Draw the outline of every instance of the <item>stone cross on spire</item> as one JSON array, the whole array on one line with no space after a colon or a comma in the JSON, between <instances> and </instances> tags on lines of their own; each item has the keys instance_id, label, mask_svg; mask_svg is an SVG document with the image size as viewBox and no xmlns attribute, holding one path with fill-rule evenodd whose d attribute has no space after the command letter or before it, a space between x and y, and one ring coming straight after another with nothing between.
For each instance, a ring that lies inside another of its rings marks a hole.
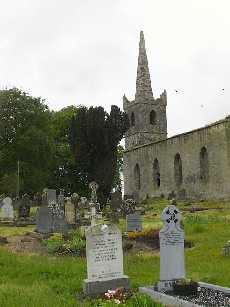
<instances>
[{"instance_id":1,"label":"stone cross on spire","mask_svg":"<svg viewBox=\"0 0 230 307\"><path fill-rule=\"evenodd\" d=\"M148 65L147 55L146 53L144 35L143 31L141 31L140 34L139 51L138 64L137 73L136 86L136 90L135 101L138 102L149 100L153 100L153 95L152 91L150 75Z\"/></svg>"}]
</instances>

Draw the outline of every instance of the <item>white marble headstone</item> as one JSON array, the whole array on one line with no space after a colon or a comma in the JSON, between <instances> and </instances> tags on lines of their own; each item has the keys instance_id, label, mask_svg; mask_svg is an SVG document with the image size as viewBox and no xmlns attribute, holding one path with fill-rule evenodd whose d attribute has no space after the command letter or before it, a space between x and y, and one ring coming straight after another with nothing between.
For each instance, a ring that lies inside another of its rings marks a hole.
<instances>
[{"instance_id":1,"label":"white marble headstone","mask_svg":"<svg viewBox=\"0 0 230 307\"><path fill-rule=\"evenodd\" d=\"M184 232L180 224L182 216L178 209L174 205L170 205L163 210L161 218L164 224L164 225L159 234L160 240L160 281L158 284L158 291L166 291L172 289L173 281L185 278L184 255Z\"/></svg>"},{"instance_id":2,"label":"white marble headstone","mask_svg":"<svg viewBox=\"0 0 230 307\"><path fill-rule=\"evenodd\" d=\"M1 212L1 216L3 219L7 219L11 220L14 219L14 211L12 203L12 199L9 197L7 197L3 199L2 203Z\"/></svg>"},{"instance_id":3,"label":"white marble headstone","mask_svg":"<svg viewBox=\"0 0 230 307\"><path fill-rule=\"evenodd\" d=\"M89 227L86 231L86 247L87 265L88 281L104 281L123 277L123 262L122 239L121 233L116 225L105 225L100 224L93 226Z\"/></svg>"}]
</instances>

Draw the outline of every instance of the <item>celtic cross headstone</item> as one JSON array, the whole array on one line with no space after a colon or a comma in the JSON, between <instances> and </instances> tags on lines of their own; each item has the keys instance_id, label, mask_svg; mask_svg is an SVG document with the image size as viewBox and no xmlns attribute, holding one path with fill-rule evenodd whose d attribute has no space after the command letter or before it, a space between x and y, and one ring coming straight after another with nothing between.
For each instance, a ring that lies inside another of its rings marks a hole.
<instances>
[{"instance_id":1,"label":"celtic cross headstone","mask_svg":"<svg viewBox=\"0 0 230 307\"><path fill-rule=\"evenodd\" d=\"M160 231L159 235L160 239L160 282L158 282L158 290L162 292L172 290L175 283L177 281L185 278L184 257L184 232L181 226L181 222L182 216L180 212L174 204L176 203L174 201L173 204L165 208L162 213L161 218L163 222L163 227Z\"/></svg>"}]
</instances>

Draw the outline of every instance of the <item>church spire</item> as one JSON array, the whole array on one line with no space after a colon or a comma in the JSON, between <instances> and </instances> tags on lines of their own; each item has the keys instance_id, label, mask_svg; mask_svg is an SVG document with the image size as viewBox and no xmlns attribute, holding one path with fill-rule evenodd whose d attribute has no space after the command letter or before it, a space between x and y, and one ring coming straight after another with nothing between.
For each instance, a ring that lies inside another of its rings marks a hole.
<instances>
[{"instance_id":1,"label":"church spire","mask_svg":"<svg viewBox=\"0 0 230 307\"><path fill-rule=\"evenodd\" d=\"M139 51L138 64L137 73L136 86L136 90L135 101L137 102L145 101L150 99L152 100L153 99L153 95L151 85L150 73L149 72L147 56L145 47L145 43L144 34L142 30L140 33Z\"/></svg>"}]
</instances>

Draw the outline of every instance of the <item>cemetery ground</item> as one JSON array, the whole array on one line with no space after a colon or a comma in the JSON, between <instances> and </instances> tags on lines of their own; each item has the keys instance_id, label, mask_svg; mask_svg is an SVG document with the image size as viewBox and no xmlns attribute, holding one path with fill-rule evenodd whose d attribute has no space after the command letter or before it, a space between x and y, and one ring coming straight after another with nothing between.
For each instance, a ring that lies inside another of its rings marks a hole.
<instances>
[{"instance_id":1,"label":"cemetery ground","mask_svg":"<svg viewBox=\"0 0 230 307\"><path fill-rule=\"evenodd\" d=\"M61 256L46 253L42 254L36 251L16 250L11 250L7 244L0 244L0 306L9 307L72 306L118 306L115 304L99 300L82 299L82 280L86 277L86 259L81 256ZM224 256L221 250L230 238L230 202L179 202L178 207L182 213L186 241L191 243L189 248L185 248L186 277L196 281L202 281L223 286L230 287L230 257ZM130 277L131 285L134 291L140 286L152 285L159 280L159 248L149 248L148 244L143 244L138 248L130 249L124 253L124 273ZM143 219L143 231L139 236L143 238L148 234L150 229L158 230L161 228L160 215L162 211L169 202L165 200L148 200L143 205L146 210ZM6 237L9 241L13 238L20 239L33 230L33 226L22 227L0 226L1 237ZM150 302L145 296L135 294L132 298L128 300L126 304L121 306L161 306ZM125 227L125 222L122 218L119 225L124 233ZM135 235L131 233L129 242L135 242Z\"/></svg>"}]
</instances>

